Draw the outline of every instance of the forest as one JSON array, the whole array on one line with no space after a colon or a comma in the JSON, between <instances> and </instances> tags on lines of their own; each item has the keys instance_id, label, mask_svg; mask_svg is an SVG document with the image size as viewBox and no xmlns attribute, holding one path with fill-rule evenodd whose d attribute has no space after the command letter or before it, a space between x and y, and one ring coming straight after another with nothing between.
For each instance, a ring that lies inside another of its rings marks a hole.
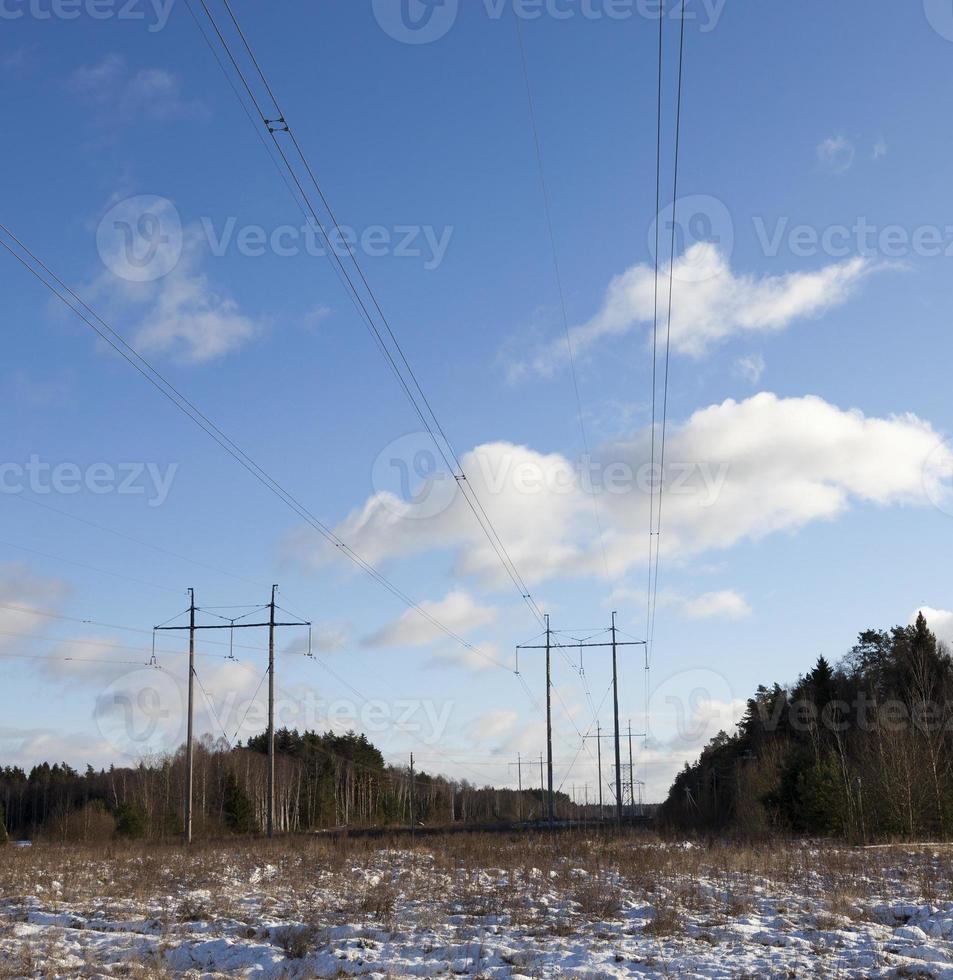
<instances>
[{"instance_id":1,"label":"forest","mask_svg":"<svg viewBox=\"0 0 953 980\"><path fill-rule=\"evenodd\" d=\"M837 836L856 842L894 839L949 838L953 830L953 659L920 613L915 625L865 630L845 657L834 666L822 657L794 685L759 685L734 733L720 732L704 749L698 760L677 775L659 815L664 825L676 831L759 836L772 834Z\"/></svg>"},{"instance_id":2,"label":"forest","mask_svg":"<svg viewBox=\"0 0 953 980\"><path fill-rule=\"evenodd\" d=\"M540 790L526 790L520 794L417 772L386 765L381 754L363 735L277 730L276 735L276 831L305 832L329 828L406 825L410 822L412 785L415 822L425 824L478 823L541 817ZM64 763L36 765L29 773L17 767L0 768L0 838L54 841L102 841L116 838L172 839L182 834L185 757L183 751L143 762L132 768L86 769L82 774ZM267 739L264 733L235 748L207 737L195 744L193 830L197 838L215 839L232 834L257 834L264 828L267 804ZM562 793L556 802L565 808L569 799Z\"/></svg>"}]
</instances>

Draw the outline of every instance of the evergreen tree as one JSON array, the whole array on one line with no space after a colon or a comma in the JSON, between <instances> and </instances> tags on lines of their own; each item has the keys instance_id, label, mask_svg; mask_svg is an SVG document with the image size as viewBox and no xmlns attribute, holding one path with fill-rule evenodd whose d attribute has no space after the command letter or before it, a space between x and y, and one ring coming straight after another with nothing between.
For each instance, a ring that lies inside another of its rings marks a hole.
<instances>
[{"instance_id":1,"label":"evergreen tree","mask_svg":"<svg viewBox=\"0 0 953 980\"><path fill-rule=\"evenodd\" d=\"M130 839L140 839L146 836L148 829L148 816L143 806L136 802L124 802L118 807L116 815L116 832L118 836Z\"/></svg>"},{"instance_id":2,"label":"evergreen tree","mask_svg":"<svg viewBox=\"0 0 953 980\"><path fill-rule=\"evenodd\" d=\"M233 772L229 772L225 781L223 803L223 812L226 824L231 831L238 834L251 834L258 830L252 802Z\"/></svg>"}]
</instances>

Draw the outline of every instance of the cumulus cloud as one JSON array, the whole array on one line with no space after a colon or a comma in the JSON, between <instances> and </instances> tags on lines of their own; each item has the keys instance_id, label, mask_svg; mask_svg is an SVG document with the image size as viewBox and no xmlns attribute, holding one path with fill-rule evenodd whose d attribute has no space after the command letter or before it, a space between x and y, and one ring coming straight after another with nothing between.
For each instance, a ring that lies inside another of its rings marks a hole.
<instances>
[{"instance_id":1,"label":"cumulus cloud","mask_svg":"<svg viewBox=\"0 0 953 980\"><path fill-rule=\"evenodd\" d=\"M835 175L841 176L847 173L853 165L856 157L856 149L852 141L841 134L824 140L816 147L816 157L822 168Z\"/></svg>"},{"instance_id":2,"label":"cumulus cloud","mask_svg":"<svg viewBox=\"0 0 953 980\"><path fill-rule=\"evenodd\" d=\"M171 202L157 197L148 202L149 215L161 232L150 255L149 267L165 273L153 279L143 279L143 268L122 235L99 236L98 242L105 269L88 288L92 297L105 303L115 312L136 322L130 342L142 353L166 355L185 364L202 364L238 350L259 333L261 324L241 310L236 300L212 283L204 269L207 243L196 226L180 230L178 213ZM142 210L141 198L128 199L129 214L118 213L117 224L136 229Z\"/></svg>"},{"instance_id":3,"label":"cumulus cloud","mask_svg":"<svg viewBox=\"0 0 953 980\"><path fill-rule=\"evenodd\" d=\"M752 610L745 598L734 590L724 590L707 593L684 601L683 606L685 612L691 618L697 619L718 618L741 619L751 615Z\"/></svg>"},{"instance_id":4,"label":"cumulus cloud","mask_svg":"<svg viewBox=\"0 0 953 980\"><path fill-rule=\"evenodd\" d=\"M811 271L772 276L735 275L721 249L713 243L696 243L677 259L672 269L676 284L672 306L671 342L674 352L698 358L731 336L780 332L802 319L818 317L845 302L863 279L879 267L872 260L859 257ZM654 322L655 294L654 267L643 263L629 269L611 281L601 309L588 321L571 329L573 350L580 355L605 338L625 335L640 325L650 325ZM568 363L567 345L564 340L550 343L528 359L511 362L508 373L513 380L531 372L548 377ZM667 307L667 290L660 291L659 302ZM659 311L663 324L667 319L667 309Z\"/></svg>"},{"instance_id":5,"label":"cumulus cloud","mask_svg":"<svg viewBox=\"0 0 953 980\"><path fill-rule=\"evenodd\" d=\"M218 358L241 347L255 335L257 328L255 322L243 313L234 299L213 287L204 273L199 270L198 254L188 247L176 268L160 282L146 313L134 335L134 345L144 353L170 354L188 363L198 364Z\"/></svg>"},{"instance_id":6,"label":"cumulus cloud","mask_svg":"<svg viewBox=\"0 0 953 980\"><path fill-rule=\"evenodd\" d=\"M785 398L764 392L743 401L729 400L698 411L681 424L671 426L666 459L666 513L661 545L663 554L685 557L729 548L739 542L837 517L854 505L923 505L943 498L953 457L929 424L912 415L869 417L857 410L844 410L817 397ZM592 491L600 494L606 557L612 577L620 577L642 559L649 506L651 435L647 429L601 448L586 465L510 443L481 444L462 458L469 483L482 502L520 572L531 586L550 579L604 575L600 546L592 534ZM421 505L384 492L373 495L336 526L334 531L367 560L376 563L438 550L452 553L455 573L494 588L507 585L505 571L458 493L436 514L418 512ZM302 529L287 540L288 552L304 564L323 566L336 554ZM401 639L423 639L406 632Z\"/></svg>"},{"instance_id":7,"label":"cumulus cloud","mask_svg":"<svg viewBox=\"0 0 953 980\"><path fill-rule=\"evenodd\" d=\"M125 58L113 52L92 64L79 67L70 75L70 87L84 100L95 108L101 122L124 122L144 119L161 122L190 117L199 118L207 112L202 101L183 97L181 80L171 72L158 68L147 68L133 71L128 68Z\"/></svg>"},{"instance_id":8,"label":"cumulus cloud","mask_svg":"<svg viewBox=\"0 0 953 980\"><path fill-rule=\"evenodd\" d=\"M496 621L497 612L494 608L478 604L467 592L453 591L440 601L427 601L420 603L422 609L433 618L458 634L467 635ZM408 610L395 620L367 638L365 644L372 647L421 647L428 646L445 637L444 632L413 610Z\"/></svg>"}]
</instances>

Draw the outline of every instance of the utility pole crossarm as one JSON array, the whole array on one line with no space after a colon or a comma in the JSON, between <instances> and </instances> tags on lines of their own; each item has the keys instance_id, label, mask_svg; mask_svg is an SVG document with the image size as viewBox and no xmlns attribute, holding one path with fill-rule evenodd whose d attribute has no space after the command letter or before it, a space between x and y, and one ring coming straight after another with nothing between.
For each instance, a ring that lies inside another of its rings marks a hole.
<instances>
[{"instance_id":1,"label":"utility pole crossarm","mask_svg":"<svg viewBox=\"0 0 953 980\"><path fill-rule=\"evenodd\" d=\"M551 648L573 650L580 647L601 648L609 648L614 645L610 642L604 643L596 643L574 644L567 646L558 646L554 644ZM515 649L522 650L544 650L548 648L544 645L518 645ZM629 642L616 642L615 647L632 646L645 646L647 641L633 641Z\"/></svg>"},{"instance_id":2,"label":"utility pole crossarm","mask_svg":"<svg viewBox=\"0 0 953 980\"><path fill-rule=\"evenodd\" d=\"M260 623L242 624L237 623L233 625L228 624L218 625L195 625L194 630L227 630L249 628L268 628L272 626L279 627L311 627L313 623L300 621L298 622L277 622L273 623L267 622ZM189 626L167 626L163 627L155 627L154 631L186 631L191 630Z\"/></svg>"},{"instance_id":3,"label":"utility pole crossarm","mask_svg":"<svg viewBox=\"0 0 953 980\"><path fill-rule=\"evenodd\" d=\"M187 612L190 622L185 626L162 625L153 627L153 652L155 645L155 632L189 632L188 716L185 760L186 764L184 795L184 839L188 845L192 840L193 804L193 775L195 648L196 632L207 630L222 630L257 629L268 628L268 720L267 743L268 750L267 791L267 836L274 836L275 800L275 630L279 627L311 628L313 623L302 620L279 622L276 618L276 595L279 587L273 585L270 603L263 607L256 606L245 616L250 616L262 609L268 609L269 621L251 623L228 620L219 624L196 625L196 614L205 611L195 605L194 589L189 588L190 606ZM289 615L296 615L288 610L281 610ZM210 615L225 619L211 611Z\"/></svg>"}]
</instances>

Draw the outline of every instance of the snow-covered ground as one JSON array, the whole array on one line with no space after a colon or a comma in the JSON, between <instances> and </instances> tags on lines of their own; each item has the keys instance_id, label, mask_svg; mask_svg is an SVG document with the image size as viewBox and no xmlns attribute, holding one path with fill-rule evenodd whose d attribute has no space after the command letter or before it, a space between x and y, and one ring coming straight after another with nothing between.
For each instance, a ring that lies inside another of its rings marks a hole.
<instances>
[{"instance_id":1,"label":"snow-covered ground","mask_svg":"<svg viewBox=\"0 0 953 980\"><path fill-rule=\"evenodd\" d=\"M416 846L302 840L201 848L188 855L174 847L126 849L6 848L0 852L0 977L73 976L436 977L440 976L613 978L620 977L953 977L953 852L942 846L859 849L795 845L759 849L664 844L637 838L610 840L582 836L527 840L479 837L422 842Z\"/></svg>"}]
</instances>

